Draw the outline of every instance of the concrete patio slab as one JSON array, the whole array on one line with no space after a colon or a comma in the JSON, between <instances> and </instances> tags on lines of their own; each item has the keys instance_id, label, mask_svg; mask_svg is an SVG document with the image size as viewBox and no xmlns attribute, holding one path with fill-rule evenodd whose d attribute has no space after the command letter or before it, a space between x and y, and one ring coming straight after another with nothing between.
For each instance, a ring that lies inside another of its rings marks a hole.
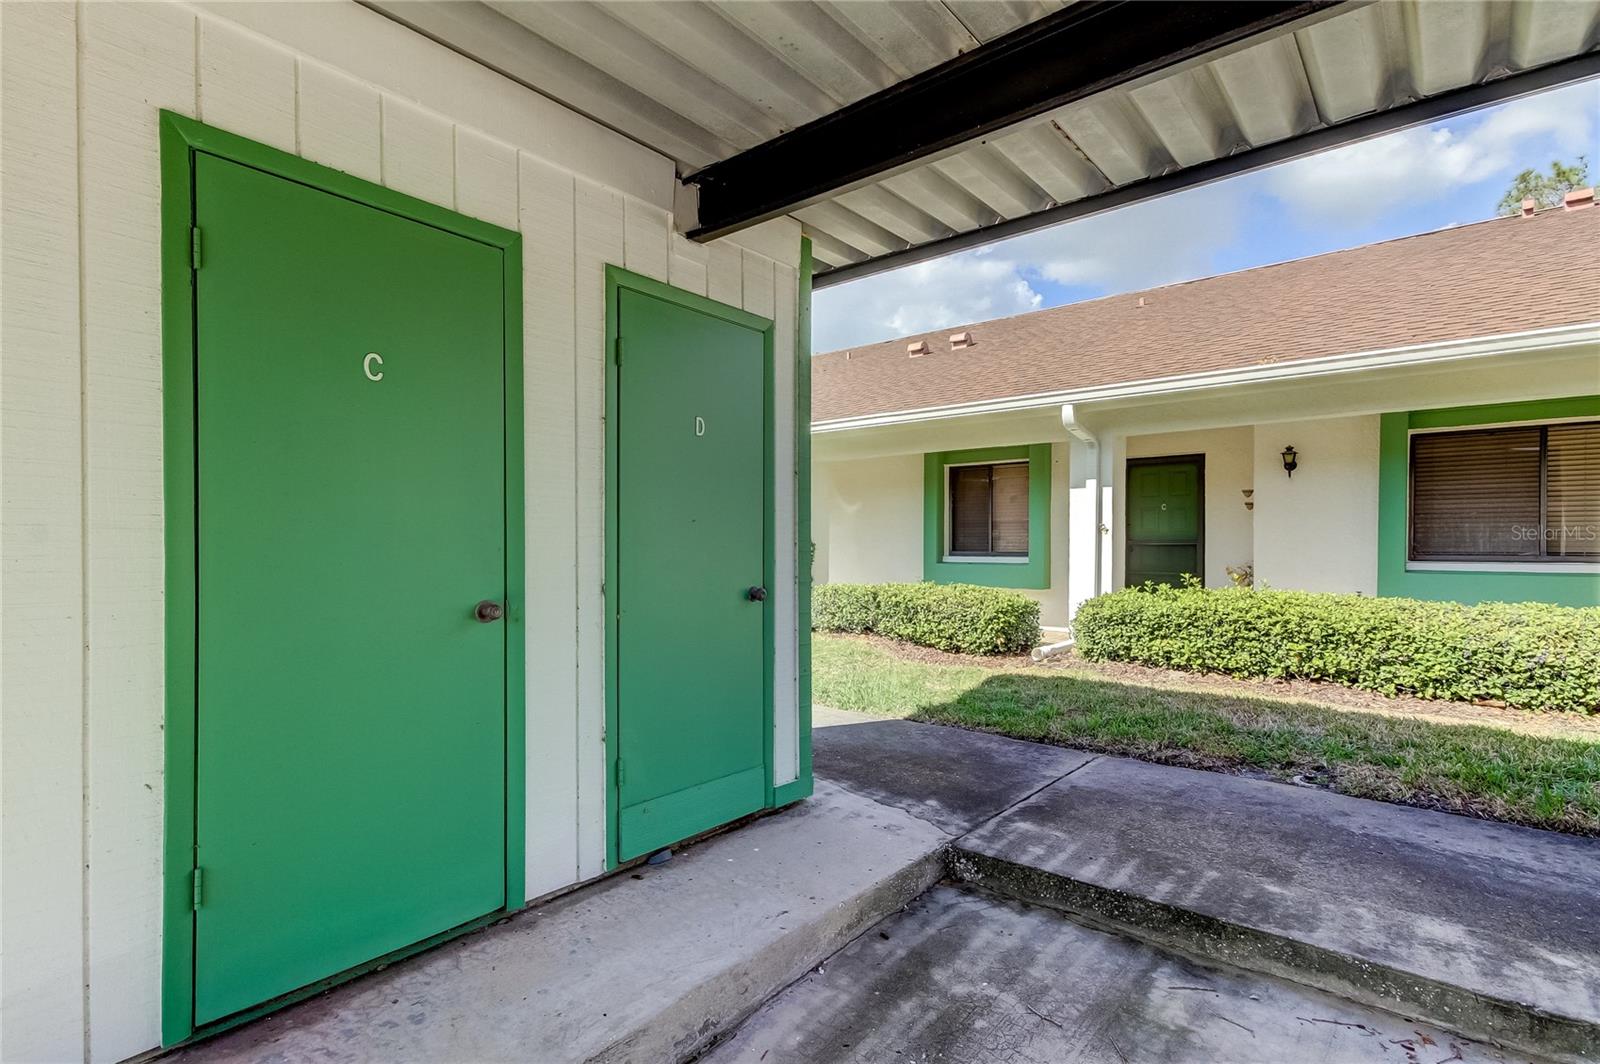
<instances>
[{"instance_id":1,"label":"concrete patio slab","mask_svg":"<svg viewBox=\"0 0 1600 1064\"><path fill-rule=\"evenodd\" d=\"M1572 1059L1600 1057L1600 841L1486 822L1282 784L1102 757L956 842L951 867L959 877L1021 898L1046 902L1154 942L1228 964L1279 974L1471 1034Z\"/></svg>"},{"instance_id":2,"label":"concrete patio slab","mask_svg":"<svg viewBox=\"0 0 1600 1064\"><path fill-rule=\"evenodd\" d=\"M1093 759L1090 754L987 734L817 707L814 718L813 751L815 774L881 803L901 808L953 835L962 834Z\"/></svg>"},{"instance_id":3,"label":"concrete patio slab","mask_svg":"<svg viewBox=\"0 0 1600 1064\"><path fill-rule=\"evenodd\" d=\"M1502 1051L1275 978L1207 966L1125 937L1084 927L1050 910L939 885L755 1013L732 1039L705 1057L705 1064L877 1064L889 1061L937 1061L943 1064L1042 1064L1218 1061L1329 1064L1371 1060L1426 1064L1445 1059L1473 1064L1513 1059Z\"/></svg>"},{"instance_id":4,"label":"concrete patio slab","mask_svg":"<svg viewBox=\"0 0 1600 1064\"><path fill-rule=\"evenodd\" d=\"M687 848L664 865L635 869L405 961L175 1054L182 1062L401 1062L600 1061L650 1064L687 1059L786 985L923 891L940 876L945 833L925 821L820 781L811 800Z\"/></svg>"}]
</instances>

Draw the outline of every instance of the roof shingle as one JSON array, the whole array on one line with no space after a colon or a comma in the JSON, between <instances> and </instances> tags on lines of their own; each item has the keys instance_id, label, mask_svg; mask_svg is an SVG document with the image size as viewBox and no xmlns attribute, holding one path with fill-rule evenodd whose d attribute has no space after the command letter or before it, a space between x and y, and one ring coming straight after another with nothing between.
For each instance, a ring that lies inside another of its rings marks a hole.
<instances>
[{"instance_id":1,"label":"roof shingle","mask_svg":"<svg viewBox=\"0 0 1600 1064\"><path fill-rule=\"evenodd\" d=\"M817 355L812 364L814 422L1006 398L1600 321L1600 208L1544 210L1529 217L1501 218L1273 265ZM953 351L948 336L970 331L972 345ZM910 359L906 345L926 340L928 354Z\"/></svg>"}]
</instances>

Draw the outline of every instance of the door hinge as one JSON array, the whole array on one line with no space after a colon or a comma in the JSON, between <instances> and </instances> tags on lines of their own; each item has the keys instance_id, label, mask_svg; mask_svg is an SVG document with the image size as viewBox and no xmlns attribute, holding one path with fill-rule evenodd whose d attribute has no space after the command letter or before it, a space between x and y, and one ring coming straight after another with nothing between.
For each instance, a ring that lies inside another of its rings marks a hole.
<instances>
[{"instance_id":1,"label":"door hinge","mask_svg":"<svg viewBox=\"0 0 1600 1064\"><path fill-rule=\"evenodd\" d=\"M199 270L202 260L202 241L200 228L196 226L191 228L191 249L192 269Z\"/></svg>"},{"instance_id":2,"label":"door hinge","mask_svg":"<svg viewBox=\"0 0 1600 1064\"><path fill-rule=\"evenodd\" d=\"M196 911L202 906L203 898L203 869L199 867L195 867L192 872L193 898L193 907Z\"/></svg>"},{"instance_id":3,"label":"door hinge","mask_svg":"<svg viewBox=\"0 0 1600 1064\"><path fill-rule=\"evenodd\" d=\"M622 361L623 351L623 338L619 336L614 339L613 361L615 365L620 366Z\"/></svg>"},{"instance_id":4,"label":"door hinge","mask_svg":"<svg viewBox=\"0 0 1600 1064\"><path fill-rule=\"evenodd\" d=\"M623 759L619 757L616 762L616 768L615 772L616 778L616 783L620 789L625 780L625 771Z\"/></svg>"}]
</instances>

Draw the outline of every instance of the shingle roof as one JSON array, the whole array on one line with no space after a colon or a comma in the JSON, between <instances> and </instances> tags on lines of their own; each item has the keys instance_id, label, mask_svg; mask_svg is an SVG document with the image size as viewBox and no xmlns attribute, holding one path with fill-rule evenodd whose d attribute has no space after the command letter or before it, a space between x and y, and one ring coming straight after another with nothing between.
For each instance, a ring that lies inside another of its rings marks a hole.
<instances>
[{"instance_id":1,"label":"shingle roof","mask_svg":"<svg viewBox=\"0 0 1600 1064\"><path fill-rule=\"evenodd\" d=\"M812 360L814 422L1059 391L1600 321L1596 266L1600 264L1600 208L1588 207L1501 218L1308 258L823 354ZM969 331L973 345L952 350L951 334ZM910 358L907 347L924 340L928 354Z\"/></svg>"}]
</instances>

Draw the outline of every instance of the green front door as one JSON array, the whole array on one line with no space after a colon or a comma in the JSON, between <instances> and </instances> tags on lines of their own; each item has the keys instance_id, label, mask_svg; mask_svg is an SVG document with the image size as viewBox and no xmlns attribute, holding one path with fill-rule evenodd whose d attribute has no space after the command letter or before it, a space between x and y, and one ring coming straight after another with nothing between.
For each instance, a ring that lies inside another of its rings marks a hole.
<instances>
[{"instance_id":1,"label":"green front door","mask_svg":"<svg viewBox=\"0 0 1600 1064\"><path fill-rule=\"evenodd\" d=\"M616 327L622 353L616 373L614 437L614 584L608 595L614 614L614 668L617 855L624 861L762 808L768 787L765 622L772 600L763 601L766 527L766 351L763 331L671 298L622 287L616 293Z\"/></svg>"},{"instance_id":2,"label":"green front door","mask_svg":"<svg viewBox=\"0 0 1600 1064\"><path fill-rule=\"evenodd\" d=\"M195 834L194 1020L205 1024L473 920L506 905L506 624L479 620L474 606L506 598L503 287L502 250L202 152L195 157L193 194L202 258L194 275L198 609Z\"/></svg>"},{"instance_id":3,"label":"green front door","mask_svg":"<svg viewBox=\"0 0 1600 1064\"><path fill-rule=\"evenodd\" d=\"M1129 461L1126 480L1127 518L1125 585L1134 587L1147 582L1178 585L1186 574L1203 578L1203 496L1202 459L1197 457Z\"/></svg>"}]
</instances>

